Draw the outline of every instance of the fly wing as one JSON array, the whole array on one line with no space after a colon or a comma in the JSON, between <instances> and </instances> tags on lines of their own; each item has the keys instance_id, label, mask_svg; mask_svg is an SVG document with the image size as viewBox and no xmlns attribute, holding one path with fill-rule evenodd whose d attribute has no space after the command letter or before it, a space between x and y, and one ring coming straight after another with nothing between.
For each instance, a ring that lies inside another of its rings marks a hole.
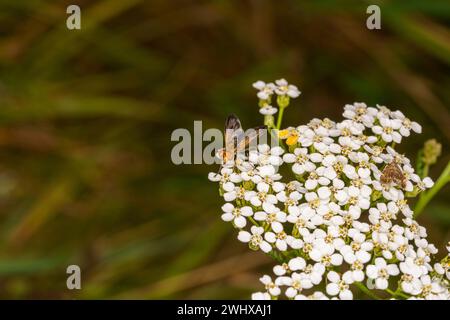
<instances>
[{"instance_id":1,"label":"fly wing","mask_svg":"<svg viewBox=\"0 0 450 320\"><path fill-rule=\"evenodd\" d=\"M235 149L239 140L238 137L243 134L242 133L242 129L240 121L236 115L232 114L227 117L225 124L225 147L228 152L230 152Z\"/></svg>"},{"instance_id":2,"label":"fly wing","mask_svg":"<svg viewBox=\"0 0 450 320\"><path fill-rule=\"evenodd\" d=\"M250 130L248 130L248 135L247 132L245 136L243 139L239 140L239 143L237 148L238 152L247 149L252 142L262 135L267 128L266 126L257 126L259 127L255 127Z\"/></svg>"}]
</instances>

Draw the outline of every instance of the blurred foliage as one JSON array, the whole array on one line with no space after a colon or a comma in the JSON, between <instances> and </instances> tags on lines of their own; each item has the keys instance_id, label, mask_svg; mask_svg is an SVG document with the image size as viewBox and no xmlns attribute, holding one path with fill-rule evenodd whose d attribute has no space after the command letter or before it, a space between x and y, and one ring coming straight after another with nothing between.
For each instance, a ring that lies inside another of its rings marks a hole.
<instances>
[{"instance_id":1,"label":"blurred foliage","mask_svg":"<svg viewBox=\"0 0 450 320\"><path fill-rule=\"evenodd\" d=\"M443 144L443 155L429 174L435 179L449 159L450 131L450 2L442 0L340 1L276 1L122 0L76 1L82 10L82 30L69 31L66 27L66 7L74 1L1 0L0 8L0 298L246 298L259 286L257 277L270 268L270 260L259 253L249 253L246 247L235 240L236 233L220 220L220 200L214 185L207 180L207 173L218 168L198 165L174 166L170 160L172 129L183 127L193 130L193 120L204 120L204 128L221 127L227 114L234 112L240 116L245 127L260 124L252 82L259 79L269 81L282 77L299 86L303 94L289 109L285 125L300 125L315 117L327 117L339 120L343 104L358 101L395 107L424 126L424 134L405 140L400 149L413 159L426 138L435 138ZM428 227L431 240L442 250L449 237L450 198L448 187L441 191L419 219ZM66 266L77 263L82 269L82 291L66 290ZM382 30L369 31L365 26L367 5L375 3L381 6Z\"/></svg>"}]
</instances>

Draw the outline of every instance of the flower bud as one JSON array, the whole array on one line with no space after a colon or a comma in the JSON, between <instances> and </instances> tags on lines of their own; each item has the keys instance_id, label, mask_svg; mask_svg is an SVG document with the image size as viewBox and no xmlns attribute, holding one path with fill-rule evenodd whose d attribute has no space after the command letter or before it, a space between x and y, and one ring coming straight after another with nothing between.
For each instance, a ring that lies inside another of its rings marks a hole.
<instances>
[{"instance_id":1,"label":"flower bud","mask_svg":"<svg viewBox=\"0 0 450 320\"><path fill-rule=\"evenodd\" d=\"M279 95L277 98L277 103L280 108L284 108L288 106L290 101L290 99L288 95Z\"/></svg>"},{"instance_id":2,"label":"flower bud","mask_svg":"<svg viewBox=\"0 0 450 320\"><path fill-rule=\"evenodd\" d=\"M439 143L434 139L430 139L425 142L423 152L423 160L425 164L430 165L435 164L437 160L437 159L441 154L442 149L442 145Z\"/></svg>"},{"instance_id":3,"label":"flower bud","mask_svg":"<svg viewBox=\"0 0 450 320\"><path fill-rule=\"evenodd\" d=\"M248 180L250 181L245 181L243 182L243 186L245 190L253 190L255 186L255 185L252 181Z\"/></svg>"}]
</instances>

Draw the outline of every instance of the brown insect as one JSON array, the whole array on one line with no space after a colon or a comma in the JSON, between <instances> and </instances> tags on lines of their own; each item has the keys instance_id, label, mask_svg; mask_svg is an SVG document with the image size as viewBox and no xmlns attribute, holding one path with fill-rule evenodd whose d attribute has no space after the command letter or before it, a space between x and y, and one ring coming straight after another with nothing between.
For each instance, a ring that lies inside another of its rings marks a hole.
<instances>
[{"instance_id":1,"label":"brown insect","mask_svg":"<svg viewBox=\"0 0 450 320\"><path fill-rule=\"evenodd\" d=\"M406 186L406 179L399 164L395 159L385 166L385 167L382 172L382 174L380 178L381 183L383 186L387 186L391 184L392 183L399 185L403 188L407 187Z\"/></svg>"},{"instance_id":2,"label":"brown insect","mask_svg":"<svg viewBox=\"0 0 450 320\"><path fill-rule=\"evenodd\" d=\"M247 134L243 131L240 120L233 114L228 116L225 123L225 148L218 150L218 157L222 160L222 164L224 164L236 157L236 155L242 152L245 152L251 143L253 141L263 134L264 130L268 127L264 126L255 127Z\"/></svg>"}]
</instances>

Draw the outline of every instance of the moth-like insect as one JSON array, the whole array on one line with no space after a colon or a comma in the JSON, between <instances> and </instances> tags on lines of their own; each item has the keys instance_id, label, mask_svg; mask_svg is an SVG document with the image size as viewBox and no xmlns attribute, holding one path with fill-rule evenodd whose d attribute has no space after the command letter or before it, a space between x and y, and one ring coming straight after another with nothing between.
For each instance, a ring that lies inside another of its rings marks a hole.
<instances>
[{"instance_id":1,"label":"moth-like insect","mask_svg":"<svg viewBox=\"0 0 450 320\"><path fill-rule=\"evenodd\" d=\"M267 127L265 126L259 126L254 128L248 132L244 133L239 119L236 115L232 114L227 117L225 124L225 148L218 150L218 156L222 161L222 165L227 163L229 161L235 159L238 154L245 152L253 141L262 135Z\"/></svg>"},{"instance_id":2,"label":"moth-like insect","mask_svg":"<svg viewBox=\"0 0 450 320\"><path fill-rule=\"evenodd\" d=\"M393 182L394 183L404 188L406 187L406 179L400 166L396 160L394 160L385 166L385 167L382 172L382 174L380 178L381 183L383 186L387 186Z\"/></svg>"}]
</instances>

